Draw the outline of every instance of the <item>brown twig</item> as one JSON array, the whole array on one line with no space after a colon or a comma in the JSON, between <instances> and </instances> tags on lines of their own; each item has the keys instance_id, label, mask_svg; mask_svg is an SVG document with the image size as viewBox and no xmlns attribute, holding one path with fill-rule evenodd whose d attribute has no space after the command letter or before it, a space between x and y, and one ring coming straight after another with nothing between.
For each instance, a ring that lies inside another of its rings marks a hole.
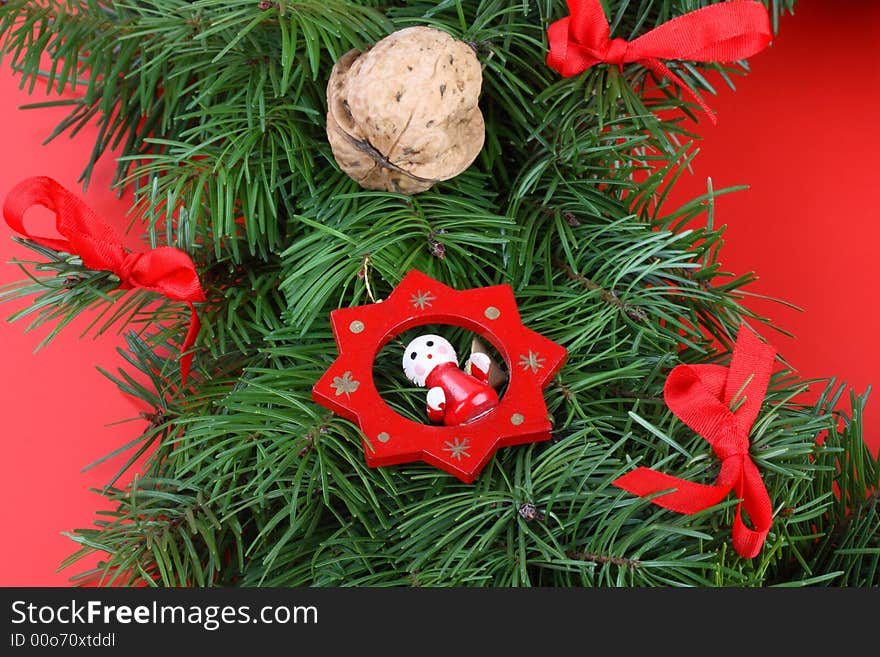
<instances>
[{"instance_id":1,"label":"brown twig","mask_svg":"<svg viewBox=\"0 0 880 657\"><path fill-rule=\"evenodd\" d=\"M574 396L574 394L570 389L560 382L554 379L552 382L553 385L561 391L567 402L571 402Z\"/></svg>"},{"instance_id":2,"label":"brown twig","mask_svg":"<svg viewBox=\"0 0 880 657\"><path fill-rule=\"evenodd\" d=\"M619 566L628 566L636 569L640 568L640 561L636 559L631 559L578 551L570 550L566 554L569 558L581 561L585 561L602 564L609 563Z\"/></svg>"},{"instance_id":3,"label":"brown twig","mask_svg":"<svg viewBox=\"0 0 880 657\"><path fill-rule=\"evenodd\" d=\"M157 409L155 412L141 411L139 416L148 421L153 428L157 428L168 422L170 418L163 409Z\"/></svg>"},{"instance_id":4,"label":"brown twig","mask_svg":"<svg viewBox=\"0 0 880 657\"><path fill-rule=\"evenodd\" d=\"M553 259L553 264L561 269L569 279L575 281L588 290L593 291L598 291L602 299L608 303L618 308L633 320L639 322L644 322L648 319L648 315L643 309L621 301L615 293L605 289L587 277L575 271L559 258Z\"/></svg>"},{"instance_id":5,"label":"brown twig","mask_svg":"<svg viewBox=\"0 0 880 657\"><path fill-rule=\"evenodd\" d=\"M308 454L313 449L318 438L328 430L327 422L331 419L327 416L324 423L317 427L313 427L305 436L305 446L298 451L298 456L301 458Z\"/></svg>"}]
</instances>

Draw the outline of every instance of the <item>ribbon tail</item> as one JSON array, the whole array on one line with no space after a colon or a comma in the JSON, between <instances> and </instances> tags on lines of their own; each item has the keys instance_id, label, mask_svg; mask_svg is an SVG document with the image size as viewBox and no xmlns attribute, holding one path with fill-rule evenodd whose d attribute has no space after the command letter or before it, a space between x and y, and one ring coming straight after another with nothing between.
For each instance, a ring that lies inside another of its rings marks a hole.
<instances>
[{"instance_id":1,"label":"ribbon tail","mask_svg":"<svg viewBox=\"0 0 880 657\"><path fill-rule=\"evenodd\" d=\"M56 227L59 222L58 216L62 205L75 206L76 202L70 200L71 194L53 179L43 176L26 179L18 183L8 194L4 203L3 210L4 219L11 228L26 238L38 244L61 252L72 253L73 249L68 239L58 239L34 235L24 226L24 217L27 210L34 206L43 206L56 214Z\"/></svg>"},{"instance_id":2,"label":"ribbon tail","mask_svg":"<svg viewBox=\"0 0 880 657\"><path fill-rule=\"evenodd\" d=\"M772 507L769 495L764 485L756 465L749 459L744 459L741 483L743 490L737 490L737 495L744 499L737 507L732 531L733 545L737 553L744 558L751 559L758 555L772 524ZM743 506L748 514L754 529L748 528L742 518L742 510Z\"/></svg>"},{"instance_id":3,"label":"ribbon tail","mask_svg":"<svg viewBox=\"0 0 880 657\"><path fill-rule=\"evenodd\" d=\"M182 355L180 361L180 368L182 381L185 385L189 373L194 355L193 353L187 353L194 344L200 329L201 324L198 315L192 302L187 302L191 313L190 325L182 347Z\"/></svg>"},{"instance_id":4,"label":"ribbon tail","mask_svg":"<svg viewBox=\"0 0 880 657\"><path fill-rule=\"evenodd\" d=\"M713 125L717 125L717 120L708 104L704 101L702 97L664 64L660 61L654 58L646 58L640 61L644 66L659 76L667 79L681 88L683 92L687 95L702 109Z\"/></svg>"},{"instance_id":5,"label":"ribbon tail","mask_svg":"<svg viewBox=\"0 0 880 657\"><path fill-rule=\"evenodd\" d=\"M745 59L764 50L772 41L772 28L770 14L762 2L741 0L733 2L722 2L704 7L673 18L630 42L634 59L654 58L664 60L681 60L705 62L732 62Z\"/></svg>"},{"instance_id":6,"label":"ribbon tail","mask_svg":"<svg viewBox=\"0 0 880 657\"><path fill-rule=\"evenodd\" d=\"M665 490L678 489L652 499L651 502L667 509L685 514L697 513L720 502L730 492L730 487L718 485L707 485L692 482L644 467L640 467L616 479L614 485L640 497L644 497Z\"/></svg>"}]
</instances>

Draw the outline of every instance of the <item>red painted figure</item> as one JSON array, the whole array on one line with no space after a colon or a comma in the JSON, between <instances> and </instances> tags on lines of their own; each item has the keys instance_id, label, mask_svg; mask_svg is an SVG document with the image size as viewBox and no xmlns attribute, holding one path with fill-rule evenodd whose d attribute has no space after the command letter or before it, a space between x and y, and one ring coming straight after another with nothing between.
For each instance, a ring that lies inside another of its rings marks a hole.
<instances>
[{"instance_id":1,"label":"red painted figure","mask_svg":"<svg viewBox=\"0 0 880 657\"><path fill-rule=\"evenodd\" d=\"M496 391L488 384L489 359L487 355L479 353L472 354L464 371L459 369L455 352L451 344L440 336L430 334L417 337L411 341L404 352L403 369L408 378L419 386L429 388L427 396L427 415L432 422L455 426L474 420L498 406L499 400Z\"/></svg>"}]
</instances>

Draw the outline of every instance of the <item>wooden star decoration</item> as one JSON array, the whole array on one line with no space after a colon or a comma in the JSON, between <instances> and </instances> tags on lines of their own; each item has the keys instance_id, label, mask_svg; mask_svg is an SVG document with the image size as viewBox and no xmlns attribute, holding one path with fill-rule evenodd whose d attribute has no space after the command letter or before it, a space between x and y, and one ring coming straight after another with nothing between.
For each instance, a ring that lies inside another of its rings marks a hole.
<instances>
[{"instance_id":1,"label":"wooden star decoration","mask_svg":"<svg viewBox=\"0 0 880 657\"><path fill-rule=\"evenodd\" d=\"M336 310L331 313L331 322L339 354L313 388L313 399L357 424L362 431L366 462L371 468L421 460L440 468L467 483L472 482L498 448L550 439L551 425L542 391L565 363L566 348L523 326L511 286L501 285L457 291L416 270L410 270L385 301ZM472 331L494 345L508 365L509 378L506 391L496 408L472 421L455 426L438 426L418 423L396 413L383 400L376 389L372 376L373 364L381 348L396 336L412 328L432 324L456 325Z\"/></svg>"}]
</instances>

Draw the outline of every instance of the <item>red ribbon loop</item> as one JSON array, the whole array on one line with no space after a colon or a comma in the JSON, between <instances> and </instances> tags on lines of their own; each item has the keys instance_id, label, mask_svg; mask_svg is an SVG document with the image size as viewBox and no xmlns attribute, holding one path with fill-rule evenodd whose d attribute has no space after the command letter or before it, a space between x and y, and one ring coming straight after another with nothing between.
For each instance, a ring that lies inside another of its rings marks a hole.
<instances>
[{"instance_id":1,"label":"red ribbon loop","mask_svg":"<svg viewBox=\"0 0 880 657\"><path fill-rule=\"evenodd\" d=\"M676 490L654 498L652 502L664 508L687 514L699 512L720 502L732 490L741 501L737 508L732 533L734 549L745 558L753 558L758 554L772 524L772 506L759 472L749 454L749 432L760 410L772 372L776 351L743 326L739 332L729 368L713 365L680 365L674 368L668 377L664 389L666 403L675 415L711 444L714 452L723 463L715 486L699 484L642 467L615 479L615 485L642 498L671 488ZM755 529L746 526L741 514L744 506Z\"/></svg>"},{"instance_id":2,"label":"red ribbon loop","mask_svg":"<svg viewBox=\"0 0 880 657\"><path fill-rule=\"evenodd\" d=\"M761 2L740 0L711 5L674 18L630 42L620 38L610 39L610 27L599 0L568 0L570 15L551 24L548 29L550 49L546 63L565 77L576 75L596 64L607 63L622 67L624 63L638 62L682 88L704 111L714 124L716 119L703 99L682 80L665 66L659 59L672 59L705 62L731 62L749 57L763 50L773 38L769 13Z\"/></svg>"},{"instance_id":3,"label":"red ribbon loop","mask_svg":"<svg viewBox=\"0 0 880 657\"><path fill-rule=\"evenodd\" d=\"M160 294L172 300L186 302L191 310L190 326L182 348L185 353L193 344L201 326L193 303L206 301L193 261L185 252L173 247L161 247L145 252L126 252L119 234L80 199L53 179L46 177L34 177L22 181L11 190L6 199L3 210L5 220L12 229L32 241L49 248L79 256L89 269L112 271L120 280L120 289L143 288ZM55 213L57 230L65 239L48 238L31 234L24 225L24 214L34 205L40 205ZM180 365L182 378L186 381L194 354L185 354L181 359Z\"/></svg>"}]
</instances>

